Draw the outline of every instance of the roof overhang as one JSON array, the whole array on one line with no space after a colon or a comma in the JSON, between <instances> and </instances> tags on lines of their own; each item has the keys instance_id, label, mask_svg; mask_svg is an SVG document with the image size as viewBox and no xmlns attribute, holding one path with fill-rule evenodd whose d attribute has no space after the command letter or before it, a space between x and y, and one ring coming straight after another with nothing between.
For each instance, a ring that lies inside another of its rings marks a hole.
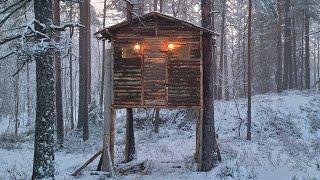
<instances>
[{"instance_id":1,"label":"roof overhang","mask_svg":"<svg viewBox=\"0 0 320 180\"><path fill-rule=\"evenodd\" d=\"M174 17L158 12L151 12L144 15L137 17L133 18L132 21L124 21L120 23L113 25L98 31L99 32L94 33L94 34L97 38L98 39L105 39L110 40L112 37L114 32L121 29L131 25L132 24L142 22L146 19L150 17L158 17L163 18L170 21L192 28L196 30L202 31L204 33L209 33L214 36L219 36L219 34L207 28L202 27L178 18Z\"/></svg>"}]
</instances>

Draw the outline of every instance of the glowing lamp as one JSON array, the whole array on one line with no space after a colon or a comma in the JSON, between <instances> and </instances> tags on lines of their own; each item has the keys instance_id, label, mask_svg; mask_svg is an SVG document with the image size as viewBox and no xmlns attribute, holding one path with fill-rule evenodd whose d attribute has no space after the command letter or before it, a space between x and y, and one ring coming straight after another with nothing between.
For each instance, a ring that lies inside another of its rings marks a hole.
<instances>
[{"instance_id":1,"label":"glowing lamp","mask_svg":"<svg viewBox=\"0 0 320 180\"><path fill-rule=\"evenodd\" d=\"M137 42L134 46L134 50L137 52L139 52L141 48L141 45L138 43Z\"/></svg>"},{"instance_id":2,"label":"glowing lamp","mask_svg":"<svg viewBox=\"0 0 320 180\"><path fill-rule=\"evenodd\" d=\"M173 43L171 42L169 42L168 47L168 48L171 52L175 47Z\"/></svg>"}]
</instances>

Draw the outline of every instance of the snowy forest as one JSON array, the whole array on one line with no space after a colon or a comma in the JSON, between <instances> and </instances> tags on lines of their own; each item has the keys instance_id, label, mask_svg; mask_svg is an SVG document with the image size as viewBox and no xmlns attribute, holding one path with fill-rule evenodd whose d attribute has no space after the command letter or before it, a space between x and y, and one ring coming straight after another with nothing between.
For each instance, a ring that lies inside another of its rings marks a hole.
<instances>
[{"instance_id":1,"label":"snowy forest","mask_svg":"<svg viewBox=\"0 0 320 180\"><path fill-rule=\"evenodd\" d=\"M14 179L195 179L320 180L320 0L63 0L0 0L0 180Z\"/></svg>"}]
</instances>

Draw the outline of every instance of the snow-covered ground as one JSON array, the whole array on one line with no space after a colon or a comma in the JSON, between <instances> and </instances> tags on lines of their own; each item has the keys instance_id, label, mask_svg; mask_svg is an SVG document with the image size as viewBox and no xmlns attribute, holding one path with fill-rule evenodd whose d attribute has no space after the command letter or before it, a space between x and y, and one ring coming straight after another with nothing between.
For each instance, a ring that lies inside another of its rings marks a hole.
<instances>
[{"instance_id":1,"label":"snow-covered ground","mask_svg":"<svg viewBox=\"0 0 320 180\"><path fill-rule=\"evenodd\" d=\"M196 172L193 156L195 151L195 120L178 110L171 111L167 110L161 111L161 118L167 122L161 125L159 134L153 134L151 122L145 121L147 115L144 109L137 115L136 127L135 131L137 158L141 160L148 159L149 170L143 174L132 174L125 176L118 176L117 179L249 179L267 180L320 179L320 94L312 92L289 91L279 95L275 94L258 95L253 98L253 124L252 141L245 141L246 131L246 99L238 99L234 101L215 101L215 120L223 161L216 166L212 171L205 173ZM55 154L57 179L99 179L99 177L90 175L90 170L96 170L97 160L93 163L77 178L71 177L70 173L101 148L101 136L102 132L101 125L91 127L91 136L88 142L83 143L80 137L81 132L68 132L65 142L65 147ZM10 143L10 138L4 135L0 136L0 179L28 179L32 174L33 142L32 131L22 126L21 143ZM123 158L124 146L124 111L118 112L117 125L116 161L120 162ZM0 133L7 133L9 119L1 119L0 124Z\"/></svg>"}]
</instances>

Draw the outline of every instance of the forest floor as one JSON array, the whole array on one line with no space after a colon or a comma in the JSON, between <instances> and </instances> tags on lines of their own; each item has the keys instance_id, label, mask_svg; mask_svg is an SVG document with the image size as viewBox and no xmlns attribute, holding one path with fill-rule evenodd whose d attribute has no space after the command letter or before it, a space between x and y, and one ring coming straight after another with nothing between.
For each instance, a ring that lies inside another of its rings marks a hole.
<instances>
[{"instance_id":1,"label":"forest floor","mask_svg":"<svg viewBox=\"0 0 320 180\"><path fill-rule=\"evenodd\" d=\"M246 131L246 99L240 99L229 101L215 101L215 122L216 130L219 135L219 141L223 160L212 171L205 173L197 172L193 157L195 150L195 118L181 110L162 110L160 114L162 121L159 134L155 134L152 129L152 123L147 117L152 113L144 110L135 114L135 130L137 159L141 160L148 159L148 173L141 174L137 173L124 176L117 176L116 179L216 179L244 179L275 180L320 179L320 94L312 91L291 91L280 94L270 94L253 96L253 124L252 141L245 141ZM13 129L8 119L1 119L0 124L0 179L30 179L32 171L33 149L33 131L25 127L24 122L21 123L20 136L19 142L15 143L9 129ZM69 175L101 148L102 127L100 120L90 127L90 139L84 144L81 139L81 132L75 130L67 133L64 148L56 152L55 156L56 166L56 179L103 179L103 177L90 175L90 170L96 170L98 159L89 165L79 177L75 178ZM117 136L115 156L117 162L123 161L124 143L124 111L119 111L117 117Z\"/></svg>"}]
</instances>

